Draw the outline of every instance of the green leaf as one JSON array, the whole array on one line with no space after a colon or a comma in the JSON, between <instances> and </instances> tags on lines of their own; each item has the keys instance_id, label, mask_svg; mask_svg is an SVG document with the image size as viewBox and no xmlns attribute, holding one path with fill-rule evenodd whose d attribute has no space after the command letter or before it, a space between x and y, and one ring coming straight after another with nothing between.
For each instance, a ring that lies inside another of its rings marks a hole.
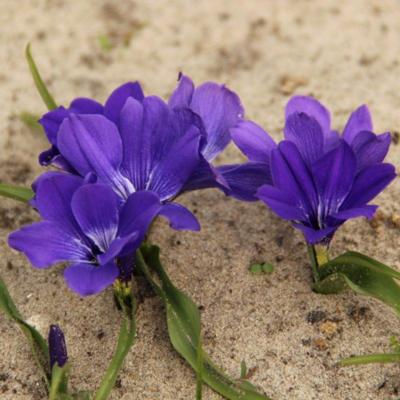
<instances>
[{"instance_id":1,"label":"green leaf","mask_svg":"<svg viewBox=\"0 0 400 400\"><path fill-rule=\"evenodd\" d=\"M0 311L3 311L8 317L16 322L28 340L37 363L40 368L47 383L49 383L49 377L46 371L48 370L49 362L49 352L47 342L35 328L24 321L11 297L3 280L0 277Z\"/></svg>"},{"instance_id":2,"label":"green leaf","mask_svg":"<svg viewBox=\"0 0 400 400\"><path fill-rule=\"evenodd\" d=\"M163 300L166 307L168 330L171 342L176 351L186 360L195 371L198 371L198 350L201 345L200 325L200 314L198 308L195 304L189 297L174 286L163 268L159 258L159 248L156 246L143 245L137 253L136 262L137 269L141 270L156 292ZM266 396L258 393L254 388L246 382L239 380L235 380L230 378L214 365L207 354L202 349L202 358L203 362L202 373L202 378L205 383L228 400L269 400ZM162 285L158 285L152 276L153 271Z\"/></svg>"},{"instance_id":3,"label":"green leaf","mask_svg":"<svg viewBox=\"0 0 400 400\"><path fill-rule=\"evenodd\" d=\"M33 114L29 112L24 111L19 114L18 117L28 128L34 131L38 131L43 132L43 130L42 126L38 123L39 118L38 116Z\"/></svg>"},{"instance_id":4,"label":"green leaf","mask_svg":"<svg viewBox=\"0 0 400 400\"><path fill-rule=\"evenodd\" d=\"M26 47L26 51L25 53L26 57L30 70L33 79L36 87L42 99L49 110L53 110L53 109L57 108L57 104L49 92L39 72L30 50L30 43L28 43Z\"/></svg>"},{"instance_id":5,"label":"green leaf","mask_svg":"<svg viewBox=\"0 0 400 400\"><path fill-rule=\"evenodd\" d=\"M256 264L252 264L249 269L251 273L255 274L272 273L274 269L274 267L272 264L268 263L254 263Z\"/></svg>"},{"instance_id":6,"label":"green leaf","mask_svg":"<svg viewBox=\"0 0 400 400\"><path fill-rule=\"evenodd\" d=\"M33 195L34 195L33 191L29 188L16 186L14 185L4 183L0 183L0 196L7 197L16 200L24 202L27 202L32 199Z\"/></svg>"},{"instance_id":7,"label":"green leaf","mask_svg":"<svg viewBox=\"0 0 400 400\"><path fill-rule=\"evenodd\" d=\"M339 363L339 365L344 366L359 365L363 364L378 363L391 363L396 362L396 363L400 362L400 353L383 353L381 354L373 354L361 356L355 356L343 359Z\"/></svg>"},{"instance_id":8,"label":"green leaf","mask_svg":"<svg viewBox=\"0 0 400 400\"><path fill-rule=\"evenodd\" d=\"M103 377L101 384L94 397L93 400L106 400L114 386L124 360L135 341L136 335L136 324L135 315L136 309L132 290L130 290L128 294L120 287L120 291L116 292L116 298L124 313L117 344L117 346L111 361Z\"/></svg>"},{"instance_id":9,"label":"green leaf","mask_svg":"<svg viewBox=\"0 0 400 400\"><path fill-rule=\"evenodd\" d=\"M51 382L49 392L49 400L57 400L61 398L59 397L64 395L64 398L73 398L68 395L67 389L68 383L69 365L67 362L62 368L56 363L52 369L51 378Z\"/></svg>"},{"instance_id":10,"label":"green leaf","mask_svg":"<svg viewBox=\"0 0 400 400\"><path fill-rule=\"evenodd\" d=\"M241 379L245 379L247 375L248 372L247 367L245 360L242 360L240 367L240 377Z\"/></svg>"},{"instance_id":11,"label":"green leaf","mask_svg":"<svg viewBox=\"0 0 400 400\"><path fill-rule=\"evenodd\" d=\"M393 269L377 261L357 252L347 252L323 265L319 270L321 281L316 283L313 287L316 292L327 294L340 292L347 286L359 294L371 296L377 298L392 307L400 315L400 287L394 279L400 279L400 273Z\"/></svg>"}]
</instances>

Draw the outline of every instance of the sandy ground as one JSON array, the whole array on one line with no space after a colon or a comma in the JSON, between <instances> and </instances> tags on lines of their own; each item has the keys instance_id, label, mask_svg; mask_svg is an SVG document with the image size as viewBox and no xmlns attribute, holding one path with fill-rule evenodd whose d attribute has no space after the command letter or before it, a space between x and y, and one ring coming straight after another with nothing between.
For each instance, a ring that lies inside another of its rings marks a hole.
<instances>
[{"instance_id":1,"label":"sandy ground","mask_svg":"<svg viewBox=\"0 0 400 400\"><path fill-rule=\"evenodd\" d=\"M182 70L197 81L212 80L226 83L240 94L249 116L265 126L277 140L281 135L284 105L292 93L314 94L332 108L335 128L342 128L350 111L365 101L372 110L377 131L399 131L400 85L400 3L396 1L183 1L65 1L61 0L15 1L0 0L0 147L0 180L28 185L41 170L36 163L37 153L46 146L45 140L24 125L16 116L22 112L43 113L44 108L34 88L23 57L24 46L31 40L35 56L57 101L64 105L77 95L91 96L103 100L114 87L128 80L140 79L147 92L166 96L173 90L178 71ZM205 191L185 195L181 200L196 213L202 225L201 233L178 233L159 223L152 240L161 245L166 266L173 280L201 305L205 349L230 374L238 377L241 360L245 359L253 372L252 381L275 399L314 400L340 400L397 399L400 388L399 367L390 365L339 369L334 364L343 356L388 350L388 337L399 333L399 321L388 308L375 301L348 293L326 297L314 294L310 289L311 277L304 244L299 234L260 204L240 203L216 191ZM25 205L2 199L0 203L1 274L24 315L45 334L50 323L59 323L65 331L73 369L72 384L81 389L95 388L112 353L119 324L119 317L112 304L110 290L95 297L81 299L69 291L63 283L60 267L45 271L34 270L24 258L7 248L6 239L9 232L37 218ZM194 399L195 380L193 372L169 345L161 302L148 290L141 288L137 342L127 359L112 399ZM393 214L400 213L399 198L400 183L398 179L377 201L382 207L381 221L373 225L363 220L348 222L334 239L333 252L338 254L346 249L358 250L400 269L400 230L390 222ZM0 314L0 398L5 400L40 399L45 397L39 375L22 335L4 316ZM252 276L247 270L251 261L269 261L276 265L275 271L269 276ZM220 163L244 160L232 145L221 158ZM393 144L388 159L399 167L400 145ZM106 35L114 47L109 51L101 50L98 37ZM203 395L205 400L220 399L208 388Z\"/></svg>"}]
</instances>

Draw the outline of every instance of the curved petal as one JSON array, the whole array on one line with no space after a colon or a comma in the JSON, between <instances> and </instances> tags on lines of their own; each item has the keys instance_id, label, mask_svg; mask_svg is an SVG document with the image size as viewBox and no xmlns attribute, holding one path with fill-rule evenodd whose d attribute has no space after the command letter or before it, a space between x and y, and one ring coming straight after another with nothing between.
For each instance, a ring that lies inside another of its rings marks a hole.
<instances>
[{"instance_id":1,"label":"curved petal","mask_svg":"<svg viewBox=\"0 0 400 400\"><path fill-rule=\"evenodd\" d=\"M139 82L129 82L122 85L113 91L107 100L104 106L104 115L110 120L117 124L119 123L120 113L126 102L128 98L133 98L140 102L143 101L144 97L143 91Z\"/></svg>"},{"instance_id":2,"label":"curved petal","mask_svg":"<svg viewBox=\"0 0 400 400\"><path fill-rule=\"evenodd\" d=\"M368 108L366 105L362 105L353 112L350 116L347 122L343 132L343 138L347 141L350 145L354 139L359 132L364 131L373 131L372 119Z\"/></svg>"},{"instance_id":3,"label":"curved petal","mask_svg":"<svg viewBox=\"0 0 400 400\"><path fill-rule=\"evenodd\" d=\"M69 266L64 272L64 277L70 289L82 296L85 296L97 293L109 286L117 279L119 272L118 267L112 262L98 266L88 263L81 263Z\"/></svg>"},{"instance_id":4,"label":"curved petal","mask_svg":"<svg viewBox=\"0 0 400 400\"><path fill-rule=\"evenodd\" d=\"M194 86L193 82L190 78L183 74L179 73L178 81L178 86L172 94L168 102L170 107L189 107L192 97L194 90Z\"/></svg>"},{"instance_id":5,"label":"curved petal","mask_svg":"<svg viewBox=\"0 0 400 400\"><path fill-rule=\"evenodd\" d=\"M326 216L332 213L336 213L351 189L353 183L357 165L355 156L349 145L342 139L338 147L322 156L319 160L312 165L312 171L318 194L318 219L321 226L325 226L323 222Z\"/></svg>"},{"instance_id":6,"label":"curved petal","mask_svg":"<svg viewBox=\"0 0 400 400\"><path fill-rule=\"evenodd\" d=\"M126 174L130 179L136 190L144 189L150 173L152 163L151 150L152 129L148 129L148 124L145 125L143 120L144 112L142 103L132 98L128 98L120 114L120 130L123 146L123 167ZM149 114L146 107L146 115Z\"/></svg>"},{"instance_id":7,"label":"curved petal","mask_svg":"<svg viewBox=\"0 0 400 400\"><path fill-rule=\"evenodd\" d=\"M128 253L134 253L140 245L144 237L140 237L140 232L134 232L129 235L115 239L110 245L108 249L105 253L98 256L98 259L101 264L106 264L113 260L117 257L124 257Z\"/></svg>"},{"instance_id":8,"label":"curved petal","mask_svg":"<svg viewBox=\"0 0 400 400\"><path fill-rule=\"evenodd\" d=\"M304 113L293 113L287 118L284 130L285 139L294 143L297 147L306 163L310 165L323 155L324 141L323 131L317 120Z\"/></svg>"},{"instance_id":9,"label":"curved petal","mask_svg":"<svg viewBox=\"0 0 400 400\"><path fill-rule=\"evenodd\" d=\"M228 195L243 201L257 201L256 192L259 187L266 184L272 184L272 179L269 165L264 163L258 163L248 162L250 163L219 166L216 168L219 174L221 174L228 187L226 187L219 185L220 189L224 191Z\"/></svg>"},{"instance_id":10,"label":"curved petal","mask_svg":"<svg viewBox=\"0 0 400 400\"><path fill-rule=\"evenodd\" d=\"M358 171L370 165L382 162L388 152L391 141L391 137L390 133L384 133L380 135L375 135L374 133L365 131L360 131L354 138L351 143L351 146L357 158L357 167Z\"/></svg>"},{"instance_id":11,"label":"curved petal","mask_svg":"<svg viewBox=\"0 0 400 400\"><path fill-rule=\"evenodd\" d=\"M297 147L291 141L283 141L279 144L278 149L272 151L271 156L271 162L270 167L274 186L284 192L289 193L296 199L296 204L303 211L304 217L311 221L316 218L317 198L316 191L312 177Z\"/></svg>"},{"instance_id":12,"label":"curved petal","mask_svg":"<svg viewBox=\"0 0 400 400\"><path fill-rule=\"evenodd\" d=\"M331 216L334 218L338 219L345 220L358 217L365 217L369 219L371 219L374 215L378 207L379 206L373 205L365 205L367 206L356 208L347 209L342 211L341 211Z\"/></svg>"},{"instance_id":13,"label":"curved petal","mask_svg":"<svg viewBox=\"0 0 400 400\"><path fill-rule=\"evenodd\" d=\"M48 112L43 115L39 122L43 127L49 141L53 145L57 145L57 134L59 130L61 124L65 118L69 116L70 111L61 106L57 108Z\"/></svg>"},{"instance_id":14,"label":"curved petal","mask_svg":"<svg viewBox=\"0 0 400 400\"><path fill-rule=\"evenodd\" d=\"M99 178L103 182L111 185L120 196L125 197L134 189L129 181L120 174L119 170L122 160L122 143L120 135L115 125L104 117L99 115L72 115L65 119L60 128L58 136L58 147L61 153L82 176L84 176L93 171Z\"/></svg>"},{"instance_id":15,"label":"curved petal","mask_svg":"<svg viewBox=\"0 0 400 400\"><path fill-rule=\"evenodd\" d=\"M323 241L327 241L331 239L333 235L340 225L340 223L336 226L332 226L327 228L321 229L314 229L304 225L300 224L293 224L294 227L302 231L305 237L306 241L310 244L315 244Z\"/></svg>"},{"instance_id":16,"label":"curved petal","mask_svg":"<svg viewBox=\"0 0 400 400\"><path fill-rule=\"evenodd\" d=\"M103 114L104 110L104 109L103 105L92 99L88 98L75 98L71 103L69 109L69 111L77 114Z\"/></svg>"},{"instance_id":17,"label":"curved petal","mask_svg":"<svg viewBox=\"0 0 400 400\"><path fill-rule=\"evenodd\" d=\"M223 85L219 85L211 82L207 82L196 88L193 94L190 108L202 118L207 134L207 143L201 152L208 161L212 161L226 146L230 140L229 129L236 125L242 117L244 113L239 97L233 92L228 89Z\"/></svg>"},{"instance_id":18,"label":"curved petal","mask_svg":"<svg viewBox=\"0 0 400 400\"><path fill-rule=\"evenodd\" d=\"M291 114L298 113L303 113L313 118L317 121L321 128L324 136L328 137L331 131L330 126L330 113L319 101L312 97L308 96L293 96L289 101L286 106L285 113L285 119L288 119Z\"/></svg>"},{"instance_id":19,"label":"curved petal","mask_svg":"<svg viewBox=\"0 0 400 400\"><path fill-rule=\"evenodd\" d=\"M188 209L183 206L179 204L174 203L170 203L162 206L160 210L159 215L166 217L169 221L172 228L176 230L183 230L200 231L200 225L197 219Z\"/></svg>"},{"instance_id":20,"label":"curved petal","mask_svg":"<svg viewBox=\"0 0 400 400\"><path fill-rule=\"evenodd\" d=\"M304 216L301 210L296 203L296 199L291 196L290 192L284 192L271 185L264 185L259 188L256 195L261 200L267 205L279 216L287 220L301 220Z\"/></svg>"},{"instance_id":21,"label":"curved petal","mask_svg":"<svg viewBox=\"0 0 400 400\"><path fill-rule=\"evenodd\" d=\"M276 148L276 144L266 131L265 131L257 124L251 121L241 121L234 127L229 130L233 141L239 148L249 159L251 161L268 163L272 149Z\"/></svg>"},{"instance_id":22,"label":"curved petal","mask_svg":"<svg viewBox=\"0 0 400 400\"><path fill-rule=\"evenodd\" d=\"M35 191L36 189L35 205L43 219L54 222L72 235L82 238L82 232L77 224L71 209L71 201L75 192L82 186L83 182L81 177L63 173L49 172L39 179L35 181Z\"/></svg>"},{"instance_id":23,"label":"curved petal","mask_svg":"<svg viewBox=\"0 0 400 400\"><path fill-rule=\"evenodd\" d=\"M174 144L164 156L162 160L155 165L151 172L151 175L146 189L156 192L160 197L160 201L168 200L179 192L187 181L200 160L199 148L201 139L200 132L194 125L186 134Z\"/></svg>"},{"instance_id":24,"label":"curved petal","mask_svg":"<svg viewBox=\"0 0 400 400\"><path fill-rule=\"evenodd\" d=\"M128 236L134 232L139 232L139 237L143 238L153 220L158 214L162 206L159 197L156 193L149 191L141 191L131 194L120 211L118 237L123 237Z\"/></svg>"},{"instance_id":25,"label":"curved petal","mask_svg":"<svg viewBox=\"0 0 400 400\"><path fill-rule=\"evenodd\" d=\"M110 187L102 184L89 184L83 186L76 191L72 198L71 206L74 217L79 224L82 230L96 245L102 252L106 252L112 242L116 237L118 229L119 215L118 210L119 204L119 200L117 196Z\"/></svg>"},{"instance_id":26,"label":"curved petal","mask_svg":"<svg viewBox=\"0 0 400 400\"><path fill-rule=\"evenodd\" d=\"M352 189L342 205L341 209L358 208L363 206L366 204L381 192L396 176L396 174L394 166L390 164L376 164L364 168L355 178Z\"/></svg>"},{"instance_id":27,"label":"curved petal","mask_svg":"<svg viewBox=\"0 0 400 400\"><path fill-rule=\"evenodd\" d=\"M186 182L181 192L210 188L221 188L230 189L228 184L219 170L211 164L200 154L200 160L198 164L195 169Z\"/></svg>"},{"instance_id":28,"label":"curved petal","mask_svg":"<svg viewBox=\"0 0 400 400\"><path fill-rule=\"evenodd\" d=\"M90 255L90 250L75 237L67 233L61 226L49 221L43 221L22 228L18 231L14 232L9 236L8 241L9 246L25 254L33 265L38 268L45 268L62 261L81 261L89 259Z\"/></svg>"}]
</instances>

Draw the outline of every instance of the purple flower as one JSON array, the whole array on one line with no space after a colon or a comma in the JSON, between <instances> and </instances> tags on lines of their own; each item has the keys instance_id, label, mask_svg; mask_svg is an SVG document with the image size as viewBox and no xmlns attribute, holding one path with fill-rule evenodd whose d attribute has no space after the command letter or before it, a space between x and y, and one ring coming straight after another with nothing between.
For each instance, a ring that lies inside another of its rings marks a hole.
<instances>
[{"instance_id":1,"label":"purple flower","mask_svg":"<svg viewBox=\"0 0 400 400\"><path fill-rule=\"evenodd\" d=\"M50 367L51 371L56 363L60 367L64 366L68 360L67 350L64 335L62 331L58 325L51 325L50 328L48 338L49 349Z\"/></svg>"},{"instance_id":2,"label":"purple flower","mask_svg":"<svg viewBox=\"0 0 400 400\"><path fill-rule=\"evenodd\" d=\"M80 98L73 101L68 109L61 107L44 115L40 121L44 128L52 147L40 156L41 164L52 164L70 172L81 175L91 172L104 181L104 173L111 174L106 181L124 198L135 190L149 189L157 191L163 202L185 191L213 187L219 188L227 194L246 200L255 200L254 194L260 185L268 182L264 168L257 163L237 164L214 168L211 162L231 141L229 130L241 120L243 113L243 108L237 95L222 85L210 82L205 83L196 88L188 77L181 75L178 87L170 98L168 105L155 96L144 97L142 89L138 83L127 83L116 89L103 106L93 100ZM114 163L100 156L109 145L116 151ZM82 158L90 159L82 169ZM97 141L98 136L103 137L102 142ZM163 188L159 187L164 180Z\"/></svg>"},{"instance_id":3,"label":"purple flower","mask_svg":"<svg viewBox=\"0 0 400 400\"><path fill-rule=\"evenodd\" d=\"M185 208L177 204L162 205L157 194L149 191L136 192L131 194L123 204L120 199L110 187L102 183L88 184L80 177L69 174L51 172L37 183L35 204L43 220L23 228L9 236L9 246L24 253L36 268L46 268L58 262L66 262L70 265L63 272L69 288L83 296L97 293L113 283L120 273L119 264L126 256L133 255L142 242L150 224L157 215L162 215L168 218L172 227L176 229L199 230L199 225L194 216Z\"/></svg>"},{"instance_id":4,"label":"purple flower","mask_svg":"<svg viewBox=\"0 0 400 400\"><path fill-rule=\"evenodd\" d=\"M243 200L251 201L256 200L255 195L257 188L263 184L269 182L269 177L265 172L265 166L257 162L252 162L245 164L236 164L214 167L211 162L224 150L231 140L230 130L238 125L243 118L244 110L239 98L236 94L224 86L211 82L207 82L195 88L193 81L187 76L180 74L178 86L169 100L169 105L175 109L188 108L201 118L203 137L200 150L201 154L199 163L182 190L194 190L203 188L216 187L222 190L227 194Z\"/></svg>"},{"instance_id":5,"label":"purple flower","mask_svg":"<svg viewBox=\"0 0 400 400\"><path fill-rule=\"evenodd\" d=\"M311 97L295 96L287 103L286 110L285 139L276 145L269 135L257 125L249 121L242 122L232 132L233 140L244 153L253 161L263 162L271 175L272 184L263 185L258 191L257 196L282 218L292 221L294 226L302 231L307 241L312 244L330 240L339 226L349 219L361 216L371 218L376 210L377 206L367 204L384 189L396 176L393 165L382 162L387 154L390 143L390 133L374 135L370 116L367 106L362 106L352 113L341 136L330 128L330 114L324 106Z\"/></svg>"},{"instance_id":6,"label":"purple flower","mask_svg":"<svg viewBox=\"0 0 400 400\"><path fill-rule=\"evenodd\" d=\"M39 121L42 126L51 145L51 148L40 154L39 161L41 165L47 165L52 164L65 170L74 170L60 153L57 147L57 138L59 129L64 119L72 114L98 114L103 115L115 123L118 123L120 112L126 101L130 97L139 101L143 101L144 95L141 87L138 82L128 82L114 90L106 101L104 106L96 101L88 98L78 98L72 101L68 108L61 106L54 110L50 111L43 116Z\"/></svg>"}]
</instances>

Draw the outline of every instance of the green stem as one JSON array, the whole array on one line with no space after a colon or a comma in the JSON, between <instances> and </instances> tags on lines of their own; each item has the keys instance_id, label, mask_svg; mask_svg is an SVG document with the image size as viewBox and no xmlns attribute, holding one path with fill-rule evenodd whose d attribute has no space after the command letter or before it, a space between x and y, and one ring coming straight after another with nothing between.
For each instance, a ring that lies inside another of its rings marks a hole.
<instances>
[{"instance_id":1,"label":"green stem","mask_svg":"<svg viewBox=\"0 0 400 400\"><path fill-rule=\"evenodd\" d=\"M381 354L375 354L360 356L350 357L342 360L338 363L342 366L358 365L362 364L377 363L385 363L400 362L400 353L383 353Z\"/></svg>"},{"instance_id":2,"label":"green stem","mask_svg":"<svg viewBox=\"0 0 400 400\"><path fill-rule=\"evenodd\" d=\"M315 246L313 245L307 245L308 252L310 259L313 276L315 282L319 282L320 278L318 270L318 262L317 260Z\"/></svg>"},{"instance_id":3,"label":"green stem","mask_svg":"<svg viewBox=\"0 0 400 400\"><path fill-rule=\"evenodd\" d=\"M134 343L136 334L135 309L134 303L131 307L126 306L118 295L117 293L117 298L124 312L124 315L119 335L116 349L113 357L104 375L100 386L95 395L93 400L106 400L114 386L124 360L130 349ZM132 300L133 303L133 296L131 296Z\"/></svg>"}]
</instances>

